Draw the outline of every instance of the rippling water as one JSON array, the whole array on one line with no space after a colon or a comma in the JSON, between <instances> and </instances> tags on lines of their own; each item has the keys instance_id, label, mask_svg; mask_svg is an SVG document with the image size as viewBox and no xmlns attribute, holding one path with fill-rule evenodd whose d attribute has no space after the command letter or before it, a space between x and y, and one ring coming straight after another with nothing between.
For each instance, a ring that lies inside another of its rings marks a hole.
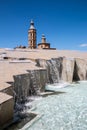
<instances>
[{"instance_id":1,"label":"rippling water","mask_svg":"<svg viewBox=\"0 0 87 130\"><path fill-rule=\"evenodd\" d=\"M42 117L38 120L30 127L27 129L25 130L87 130L87 82L78 82L80 83L70 85L70 86L63 88L56 89L58 90L56 91L65 92L65 93L55 95L51 95L43 98L41 100L35 101L33 105L36 109L34 111L39 113L42 114Z\"/></svg>"}]
</instances>

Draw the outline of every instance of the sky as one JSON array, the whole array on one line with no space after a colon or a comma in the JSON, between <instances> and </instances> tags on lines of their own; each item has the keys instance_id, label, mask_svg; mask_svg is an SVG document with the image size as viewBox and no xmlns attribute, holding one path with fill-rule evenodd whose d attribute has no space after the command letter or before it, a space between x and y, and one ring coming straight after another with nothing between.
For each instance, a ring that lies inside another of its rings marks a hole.
<instances>
[{"instance_id":1,"label":"sky","mask_svg":"<svg viewBox=\"0 0 87 130\"><path fill-rule=\"evenodd\" d=\"M28 46L28 30L30 26L30 22L32 18L33 19L35 26L35 27L37 30L37 43L40 43L42 34L44 34L47 40L51 45L51 46L60 50L74 50L87 51L87 0L0 0L0 48L13 48L20 45Z\"/></svg>"}]
</instances>

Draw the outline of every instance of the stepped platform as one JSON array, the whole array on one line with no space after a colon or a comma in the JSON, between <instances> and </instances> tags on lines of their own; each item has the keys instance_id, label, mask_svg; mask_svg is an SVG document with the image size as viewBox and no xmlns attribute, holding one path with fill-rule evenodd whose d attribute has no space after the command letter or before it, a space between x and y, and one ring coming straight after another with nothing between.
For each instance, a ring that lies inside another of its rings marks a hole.
<instances>
[{"instance_id":1,"label":"stepped platform","mask_svg":"<svg viewBox=\"0 0 87 130\"><path fill-rule=\"evenodd\" d=\"M56 58L61 56L61 57L65 56L66 57L78 58L87 59L87 52L83 52L74 50L49 50L35 49L0 49L0 57L1 59L4 55L4 57L8 57L8 59L29 59L27 60L31 59L34 60L39 58L40 59L45 59Z\"/></svg>"},{"instance_id":2,"label":"stepped platform","mask_svg":"<svg viewBox=\"0 0 87 130\"><path fill-rule=\"evenodd\" d=\"M13 81L14 83L13 75L18 75L28 73L27 70L43 69L38 67L37 68L35 60L38 59L44 59L48 60L52 58L65 57L70 58L68 57L75 58L79 58L87 60L87 53L85 52L76 51L60 50L48 50L32 49L11 49L5 48L7 49L0 49L0 91L2 91L7 88L9 88L12 84Z\"/></svg>"}]
</instances>

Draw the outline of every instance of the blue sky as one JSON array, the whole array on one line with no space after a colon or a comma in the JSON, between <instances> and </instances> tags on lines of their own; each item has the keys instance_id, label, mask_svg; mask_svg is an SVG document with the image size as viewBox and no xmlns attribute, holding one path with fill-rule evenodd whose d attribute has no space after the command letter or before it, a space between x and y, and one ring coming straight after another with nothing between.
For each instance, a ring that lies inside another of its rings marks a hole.
<instances>
[{"instance_id":1,"label":"blue sky","mask_svg":"<svg viewBox=\"0 0 87 130\"><path fill-rule=\"evenodd\" d=\"M41 40L41 35L44 34L45 34L47 41L51 43L51 47L54 47L60 50L76 50L87 51L87 0L0 0L0 48L4 47L7 48L12 48L18 45L28 45L28 29L30 26L30 20L33 19L35 24L35 28L37 29L37 42L38 44Z\"/></svg>"}]
</instances>

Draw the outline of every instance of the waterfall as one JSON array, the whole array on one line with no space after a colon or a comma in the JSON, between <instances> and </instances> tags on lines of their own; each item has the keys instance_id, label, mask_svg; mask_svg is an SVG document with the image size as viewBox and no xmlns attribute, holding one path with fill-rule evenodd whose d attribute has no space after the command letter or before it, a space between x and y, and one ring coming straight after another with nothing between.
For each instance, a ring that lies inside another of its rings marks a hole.
<instances>
[{"instance_id":1,"label":"waterfall","mask_svg":"<svg viewBox=\"0 0 87 130\"><path fill-rule=\"evenodd\" d=\"M69 58L63 57L59 57L57 58L52 58L48 60L42 59L37 59L36 61L38 68L34 70L27 70L27 73L23 74L17 75L14 76L14 89L17 95L17 100L26 100L28 96L33 95L39 95L41 91L42 92L45 91L45 87L47 83L48 84L59 83L63 81L64 84L64 82L68 82L70 83L77 78L77 74L79 78L79 80L85 80L87 77L87 65L85 61L80 59Z\"/></svg>"},{"instance_id":2,"label":"waterfall","mask_svg":"<svg viewBox=\"0 0 87 130\"><path fill-rule=\"evenodd\" d=\"M26 101L29 94L30 78L30 76L27 72L27 74L23 74L14 76L14 90L16 94L16 98L17 102Z\"/></svg>"},{"instance_id":3,"label":"waterfall","mask_svg":"<svg viewBox=\"0 0 87 130\"><path fill-rule=\"evenodd\" d=\"M73 80L73 76L74 66L74 62L75 62L74 58L59 57L57 58L52 58L49 60L38 59L37 62L37 66L46 68L47 72L47 78L48 82L47 83L51 84L56 83L63 82L61 81L65 82L63 81L68 82L72 82Z\"/></svg>"},{"instance_id":4,"label":"waterfall","mask_svg":"<svg viewBox=\"0 0 87 130\"><path fill-rule=\"evenodd\" d=\"M59 81L59 72L56 66L56 62L53 60L49 60L51 61L47 61L47 63L49 70L49 82L52 83L58 83Z\"/></svg>"},{"instance_id":5,"label":"waterfall","mask_svg":"<svg viewBox=\"0 0 87 130\"><path fill-rule=\"evenodd\" d=\"M63 58L61 57L57 58L53 58L49 60L37 60L37 64L38 66L46 68L47 72L47 77L48 83L57 83L61 81L62 71L62 64Z\"/></svg>"},{"instance_id":6,"label":"waterfall","mask_svg":"<svg viewBox=\"0 0 87 130\"><path fill-rule=\"evenodd\" d=\"M40 93L40 91L37 79L38 78L40 77L37 77L35 71L33 70L28 72L30 72L31 83L30 84L31 88L30 86L30 91L31 95L39 95Z\"/></svg>"},{"instance_id":7,"label":"waterfall","mask_svg":"<svg viewBox=\"0 0 87 130\"><path fill-rule=\"evenodd\" d=\"M47 70L45 69L39 69L35 70L27 70L28 72L24 74L16 75L14 75L14 91L15 93L13 94L17 96L15 96L17 101L18 102L23 102L27 100L30 95L40 95L40 91L44 91L45 90L45 86L47 82Z\"/></svg>"}]
</instances>

